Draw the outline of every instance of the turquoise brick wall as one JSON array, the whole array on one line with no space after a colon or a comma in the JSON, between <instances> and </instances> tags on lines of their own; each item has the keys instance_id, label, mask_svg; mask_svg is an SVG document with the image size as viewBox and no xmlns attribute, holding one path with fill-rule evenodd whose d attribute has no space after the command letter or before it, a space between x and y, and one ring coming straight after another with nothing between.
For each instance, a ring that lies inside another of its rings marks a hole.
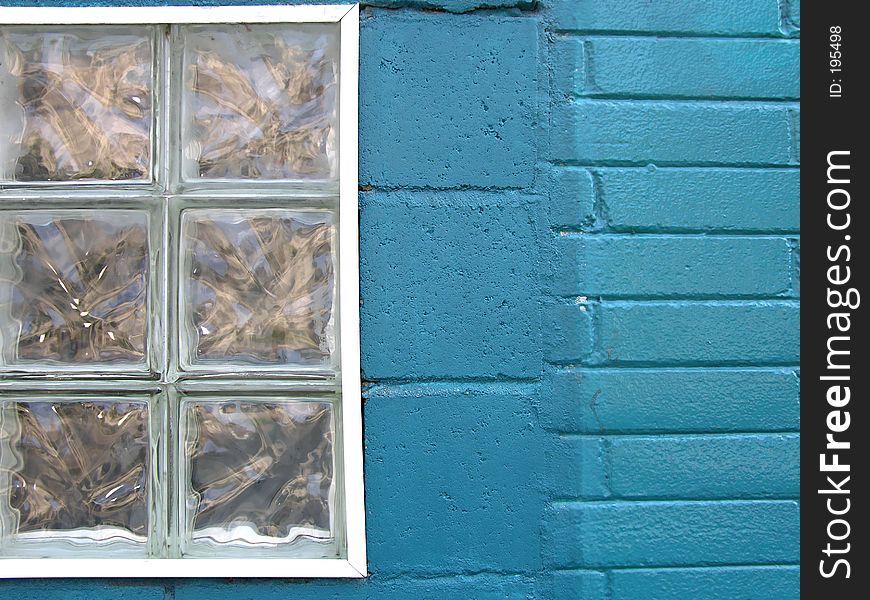
<instances>
[{"instance_id":1,"label":"turquoise brick wall","mask_svg":"<svg viewBox=\"0 0 870 600\"><path fill-rule=\"evenodd\" d=\"M365 381L365 456L370 578L364 581L0 581L2 598L150 600L274 599L779 600L798 598L799 474L799 0L373 0L361 13L361 184L362 350Z\"/></svg>"}]
</instances>

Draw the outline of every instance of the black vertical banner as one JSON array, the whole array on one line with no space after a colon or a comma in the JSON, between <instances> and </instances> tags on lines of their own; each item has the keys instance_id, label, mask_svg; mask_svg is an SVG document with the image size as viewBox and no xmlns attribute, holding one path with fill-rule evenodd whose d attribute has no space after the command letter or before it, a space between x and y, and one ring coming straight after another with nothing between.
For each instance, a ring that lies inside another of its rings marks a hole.
<instances>
[{"instance_id":1,"label":"black vertical banner","mask_svg":"<svg viewBox=\"0 0 870 600\"><path fill-rule=\"evenodd\" d=\"M801 347L801 589L806 598L866 599L870 593L870 565L867 561L866 495L857 490L868 489L867 455L870 450L870 425L867 411L870 345L864 315L869 297L862 297L869 268L862 238L870 234L870 216L867 209L867 119L859 111L868 105L866 74L867 42L859 14L860 2L804 2L801 60L802 143L801 148L801 282L802 286Z\"/></svg>"}]
</instances>

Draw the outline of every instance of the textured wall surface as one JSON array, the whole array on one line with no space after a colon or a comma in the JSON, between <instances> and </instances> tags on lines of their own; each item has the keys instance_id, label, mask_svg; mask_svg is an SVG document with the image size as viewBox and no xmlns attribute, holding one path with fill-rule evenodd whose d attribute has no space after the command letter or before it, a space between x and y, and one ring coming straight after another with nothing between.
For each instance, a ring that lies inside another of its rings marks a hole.
<instances>
[{"instance_id":1,"label":"textured wall surface","mask_svg":"<svg viewBox=\"0 0 870 600\"><path fill-rule=\"evenodd\" d=\"M97 600L311 599L774 600L798 598L799 359L799 0L374 0L362 11L361 124L362 353L365 380L365 452L370 578L364 581L0 581L2 598Z\"/></svg>"}]
</instances>

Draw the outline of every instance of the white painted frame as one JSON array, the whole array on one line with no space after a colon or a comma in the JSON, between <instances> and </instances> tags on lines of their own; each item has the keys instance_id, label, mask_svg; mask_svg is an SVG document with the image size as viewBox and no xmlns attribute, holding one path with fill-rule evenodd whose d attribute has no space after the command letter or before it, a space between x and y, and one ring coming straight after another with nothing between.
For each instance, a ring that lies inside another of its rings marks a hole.
<instances>
[{"instance_id":1,"label":"white painted frame","mask_svg":"<svg viewBox=\"0 0 870 600\"><path fill-rule=\"evenodd\" d=\"M361 578L367 576L363 467L362 408L360 370L359 299L358 156L359 4L347 5L299 6L266 6L198 7L194 6L116 7L0 7L0 25L167 24L240 23L287 23L324 22L340 24L340 78L339 120L341 129L339 142L340 170L339 279L341 334L341 371L342 421L347 559L228 558L148 559L75 558L63 559L0 559L0 579L21 578L152 577L169 578L238 577L265 578Z\"/></svg>"}]
</instances>

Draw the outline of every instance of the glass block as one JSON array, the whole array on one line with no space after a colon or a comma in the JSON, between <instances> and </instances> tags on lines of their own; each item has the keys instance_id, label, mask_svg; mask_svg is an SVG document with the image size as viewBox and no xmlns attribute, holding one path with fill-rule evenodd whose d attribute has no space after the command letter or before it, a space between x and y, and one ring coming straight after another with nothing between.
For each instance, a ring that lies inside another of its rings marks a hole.
<instances>
[{"instance_id":1,"label":"glass block","mask_svg":"<svg viewBox=\"0 0 870 600\"><path fill-rule=\"evenodd\" d=\"M149 227L151 216L148 210L54 208L50 210L0 210L0 370L0 374L40 372L80 373L89 371L134 373L149 370L153 361L149 336L155 326L151 323L152 287L155 276L154 236L160 234Z\"/></svg>"},{"instance_id":2,"label":"glass block","mask_svg":"<svg viewBox=\"0 0 870 600\"><path fill-rule=\"evenodd\" d=\"M180 364L182 371L206 371L232 374L244 370L280 372L308 372L332 367L335 342L335 231L332 214L324 211L265 208L234 209L222 208L183 209L181 216L179 276Z\"/></svg>"},{"instance_id":3,"label":"glass block","mask_svg":"<svg viewBox=\"0 0 870 600\"><path fill-rule=\"evenodd\" d=\"M82 181L150 181L152 153L155 28L151 27L123 27L77 26L73 27L7 27L0 29L0 182L40 183Z\"/></svg>"},{"instance_id":4,"label":"glass block","mask_svg":"<svg viewBox=\"0 0 870 600\"><path fill-rule=\"evenodd\" d=\"M147 396L114 397L106 396L72 396L0 397L0 553L4 556L74 556L125 557L153 555L163 542L156 535L161 519L156 514L156 462L160 421L155 422L155 401Z\"/></svg>"},{"instance_id":5,"label":"glass block","mask_svg":"<svg viewBox=\"0 0 870 600\"><path fill-rule=\"evenodd\" d=\"M179 503L181 556L249 555L316 557L335 556L335 422L332 403L325 401L275 398L239 397L234 399L183 399L180 404L180 472L182 496Z\"/></svg>"},{"instance_id":6,"label":"glass block","mask_svg":"<svg viewBox=\"0 0 870 600\"><path fill-rule=\"evenodd\" d=\"M239 179L264 180L323 180L337 177L339 29L337 24L263 24L259 25L200 25L180 27L177 34L183 47L183 93L181 123L182 176L185 181Z\"/></svg>"}]
</instances>

